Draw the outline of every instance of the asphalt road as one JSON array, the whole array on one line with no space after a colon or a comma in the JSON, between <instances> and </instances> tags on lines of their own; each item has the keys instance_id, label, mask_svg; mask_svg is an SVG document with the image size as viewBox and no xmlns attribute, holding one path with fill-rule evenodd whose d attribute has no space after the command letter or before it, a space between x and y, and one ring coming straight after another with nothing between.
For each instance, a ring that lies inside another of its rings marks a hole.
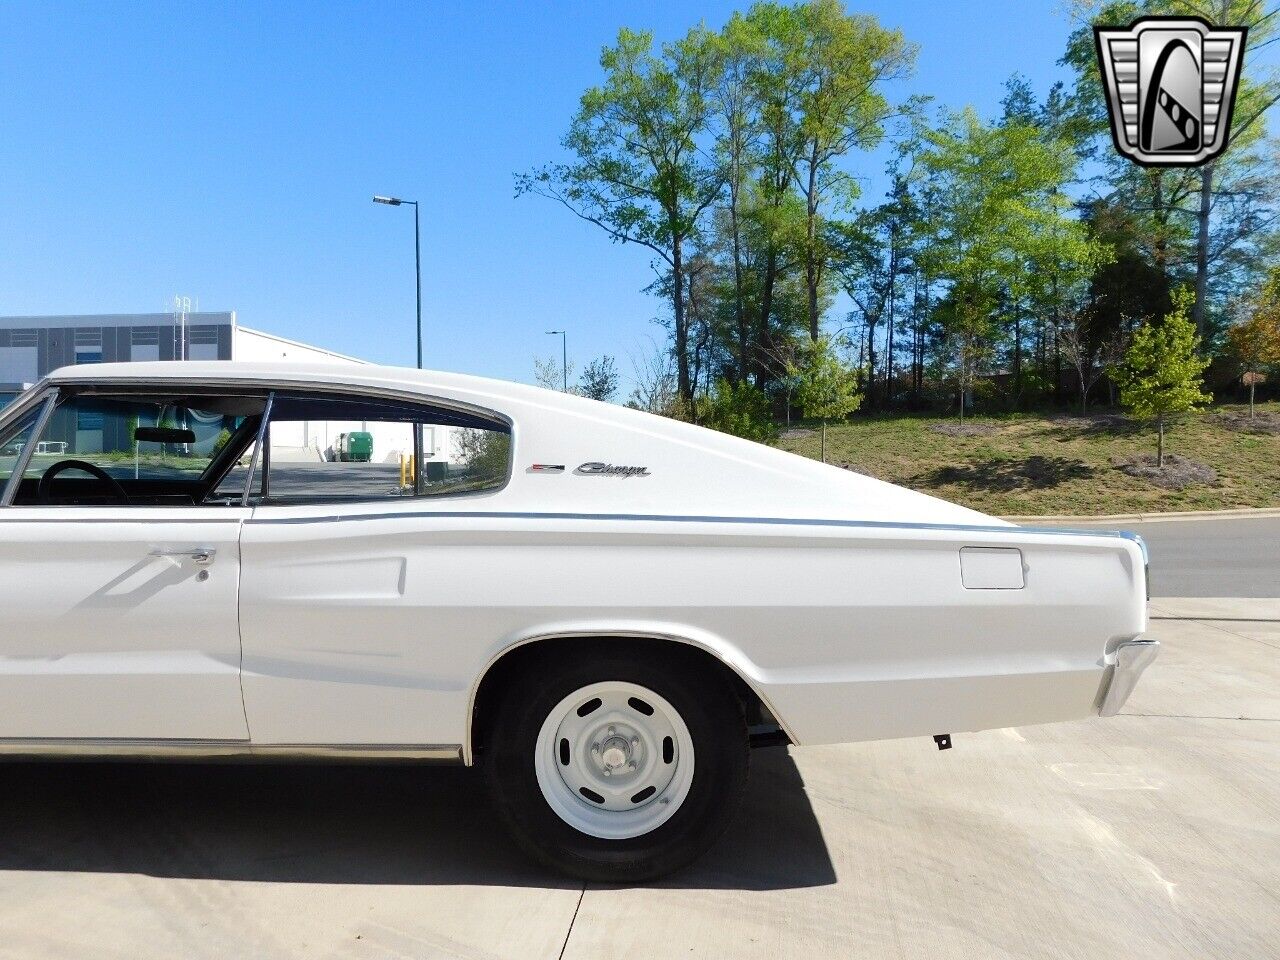
<instances>
[{"instance_id":1,"label":"asphalt road","mask_svg":"<svg viewBox=\"0 0 1280 960\"><path fill-rule=\"evenodd\" d=\"M1142 536L1148 545L1150 556L1151 596L1156 597L1280 597L1280 517L1137 522L1105 525L1133 531ZM1079 528L1085 524L1068 524Z\"/></svg>"}]
</instances>

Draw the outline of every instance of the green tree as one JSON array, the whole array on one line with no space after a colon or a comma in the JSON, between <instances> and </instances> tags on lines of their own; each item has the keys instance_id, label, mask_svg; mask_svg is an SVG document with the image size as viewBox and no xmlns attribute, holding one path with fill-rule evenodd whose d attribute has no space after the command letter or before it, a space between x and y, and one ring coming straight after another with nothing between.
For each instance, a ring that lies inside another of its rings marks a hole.
<instances>
[{"instance_id":1,"label":"green tree","mask_svg":"<svg viewBox=\"0 0 1280 960\"><path fill-rule=\"evenodd\" d=\"M893 105L883 91L886 85L910 75L917 50L899 31L884 29L872 15L847 15L840 0L811 0L796 8L801 29L793 38L802 46L790 60L799 72L798 118L799 158L795 176L804 206L803 268L805 277L810 339L818 340L820 329L820 291L831 256L824 224L830 213L847 210L859 193L856 179L836 162L852 151L873 149L882 140L888 120L915 111L917 102Z\"/></svg>"},{"instance_id":2,"label":"green tree","mask_svg":"<svg viewBox=\"0 0 1280 960\"><path fill-rule=\"evenodd\" d=\"M745 381L734 383L723 379L718 381L709 396L699 404L699 422L704 426L757 442L767 443L776 438L777 428L771 417L771 406L768 396L757 387Z\"/></svg>"},{"instance_id":3,"label":"green tree","mask_svg":"<svg viewBox=\"0 0 1280 960\"><path fill-rule=\"evenodd\" d=\"M722 193L724 171L709 159L703 146L713 114L711 95L719 78L720 52L712 34L700 26L655 54L652 33L622 29L614 46L604 48L600 60L605 76L603 83L586 91L563 144L576 158L568 164L554 164L516 178L517 195L530 193L554 199L620 243L636 243L652 251L669 277L679 395L686 403L693 398L686 316L686 259L699 234L705 213Z\"/></svg>"},{"instance_id":4,"label":"green tree","mask_svg":"<svg viewBox=\"0 0 1280 960\"><path fill-rule=\"evenodd\" d=\"M1195 301L1192 315L1203 345L1209 346L1209 321L1212 302L1223 302L1250 283L1263 262L1257 241L1274 228L1278 171L1277 152L1266 134L1265 115L1280 99L1280 77L1257 52L1275 40L1276 8L1255 0L1075 0L1074 18L1082 25L1070 35L1062 63L1076 70L1075 92L1069 111L1080 151L1104 162L1112 197L1133 212L1142 226L1154 265L1163 273L1185 276L1194 281ZM1214 160L1191 169L1139 167L1116 153L1111 146L1104 91L1096 63L1093 25L1124 25L1141 15L1197 16L1217 25L1247 26L1249 31L1227 150Z\"/></svg>"},{"instance_id":5,"label":"green tree","mask_svg":"<svg viewBox=\"0 0 1280 960\"><path fill-rule=\"evenodd\" d=\"M836 344L830 337L818 336L807 352L796 392L796 397L806 416L822 420L821 447L822 462L826 463L827 420L843 418L858 409L862 401L862 395L859 391L857 373L842 362Z\"/></svg>"},{"instance_id":6,"label":"green tree","mask_svg":"<svg viewBox=\"0 0 1280 960\"><path fill-rule=\"evenodd\" d=\"M1066 291L1082 286L1095 266L1109 257L1109 251L1071 213L1064 189L1074 175L1076 157L1066 145L1035 126L1009 118L997 125L986 125L971 108L945 117L936 129L922 131L917 176L927 179L930 196L927 221L921 224L925 242L917 257L925 272L947 287L935 313L942 326L942 341L955 368L963 397L965 383L992 354L997 321L1003 313L1013 340L1012 365L1019 371L1022 351L1021 312L1027 308L1055 319Z\"/></svg>"},{"instance_id":7,"label":"green tree","mask_svg":"<svg viewBox=\"0 0 1280 960\"><path fill-rule=\"evenodd\" d=\"M1251 317L1227 330L1227 338L1231 353L1241 365L1249 392L1250 419L1254 417L1255 387L1265 379L1264 367L1280 364L1280 265L1272 268L1254 302Z\"/></svg>"},{"instance_id":8,"label":"green tree","mask_svg":"<svg viewBox=\"0 0 1280 960\"><path fill-rule=\"evenodd\" d=\"M1199 409L1211 399L1202 389L1202 375L1209 361L1198 354L1199 342L1191 315L1194 304L1194 294L1186 288L1180 288L1173 295L1173 310L1158 323L1144 322L1135 333L1132 342L1123 359L1111 372L1119 389L1121 404L1138 419L1155 421L1158 434L1157 467L1164 466L1164 441L1166 420L1172 416Z\"/></svg>"},{"instance_id":9,"label":"green tree","mask_svg":"<svg viewBox=\"0 0 1280 960\"><path fill-rule=\"evenodd\" d=\"M576 390L579 395L590 399L607 402L613 399L618 389L619 377L613 357L606 355L587 363L580 376Z\"/></svg>"}]
</instances>

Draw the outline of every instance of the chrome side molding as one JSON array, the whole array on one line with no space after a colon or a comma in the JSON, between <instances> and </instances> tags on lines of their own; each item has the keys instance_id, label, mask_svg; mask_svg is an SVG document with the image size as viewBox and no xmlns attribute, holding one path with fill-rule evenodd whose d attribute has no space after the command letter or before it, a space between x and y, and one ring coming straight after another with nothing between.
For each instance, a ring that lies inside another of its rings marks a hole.
<instances>
[{"instance_id":1,"label":"chrome side molding","mask_svg":"<svg viewBox=\"0 0 1280 960\"><path fill-rule=\"evenodd\" d=\"M54 760L65 759L101 760L220 761L257 761L410 762L462 763L462 749L460 744L256 744L246 741L224 740L164 740L26 738L22 739L0 739L0 759Z\"/></svg>"},{"instance_id":2,"label":"chrome side molding","mask_svg":"<svg viewBox=\"0 0 1280 960\"><path fill-rule=\"evenodd\" d=\"M1151 639L1135 639L1123 643L1115 650L1111 678L1101 702L1099 715L1103 717L1115 716L1124 705L1145 669L1153 662L1158 654L1160 645L1158 641Z\"/></svg>"}]
</instances>

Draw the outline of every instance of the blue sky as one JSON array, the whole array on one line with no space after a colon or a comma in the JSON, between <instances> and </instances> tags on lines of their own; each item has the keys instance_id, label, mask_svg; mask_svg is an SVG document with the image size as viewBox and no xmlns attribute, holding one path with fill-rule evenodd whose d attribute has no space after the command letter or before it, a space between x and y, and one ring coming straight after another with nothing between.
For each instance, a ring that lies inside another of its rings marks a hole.
<instances>
[{"instance_id":1,"label":"blue sky","mask_svg":"<svg viewBox=\"0 0 1280 960\"><path fill-rule=\"evenodd\" d=\"M649 3L78 4L10 1L0 5L0 315L159 311L178 293L197 299L202 309L235 309L241 323L384 363L413 364L412 210L372 205L372 193L394 193L422 201L426 366L531 381L533 356L558 353L559 342L542 331L567 326L571 359L614 353L625 379L633 354L664 334L653 322L661 306L640 290L653 279L643 250L612 245L600 232L542 198L513 198L512 174L554 158L580 92L599 78L598 53L623 24L675 38L699 19L717 28L739 3ZM901 92L931 93L941 105L996 110L1006 76L1021 71L1041 93L1066 73L1055 65L1071 27L1060 2L850 2L921 45L917 75ZM854 158L851 169L876 177L883 155Z\"/></svg>"}]
</instances>

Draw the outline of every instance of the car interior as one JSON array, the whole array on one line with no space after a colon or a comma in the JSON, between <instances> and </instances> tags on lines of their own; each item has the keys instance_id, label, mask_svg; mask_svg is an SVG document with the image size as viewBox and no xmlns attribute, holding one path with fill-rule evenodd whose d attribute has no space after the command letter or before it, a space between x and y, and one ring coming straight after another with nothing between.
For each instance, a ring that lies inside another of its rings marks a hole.
<instances>
[{"instance_id":1,"label":"car interior","mask_svg":"<svg viewBox=\"0 0 1280 960\"><path fill-rule=\"evenodd\" d=\"M65 387L48 417L28 415L0 437L0 457L10 469L0 472L0 485L14 506L241 506L252 457L268 406L269 392L140 392L108 387ZM462 411L357 397L271 392L267 441L254 474L251 502L280 504L358 500L470 491L502 485L508 472L510 425ZM408 484L394 476L394 464L346 464L291 480L300 471L296 463L272 469L274 435L290 430L309 439L319 423L399 423L405 431L405 458L421 461L422 425L456 427L480 437L468 452L473 462L485 462L485 471L468 471L460 463L446 482L435 483L410 471ZM15 484L4 475L21 466L22 474Z\"/></svg>"},{"instance_id":2,"label":"car interior","mask_svg":"<svg viewBox=\"0 0 1280 960\"><path fill-rule=\"evenodd\" d=\"M65 391L40 434L11 500L16 506L89 505L228 505L240 502L243 482L232 498L224 482L256 439L267 397L213 394L116 395L86 391Z\"/></svg>"}]
</instances>

